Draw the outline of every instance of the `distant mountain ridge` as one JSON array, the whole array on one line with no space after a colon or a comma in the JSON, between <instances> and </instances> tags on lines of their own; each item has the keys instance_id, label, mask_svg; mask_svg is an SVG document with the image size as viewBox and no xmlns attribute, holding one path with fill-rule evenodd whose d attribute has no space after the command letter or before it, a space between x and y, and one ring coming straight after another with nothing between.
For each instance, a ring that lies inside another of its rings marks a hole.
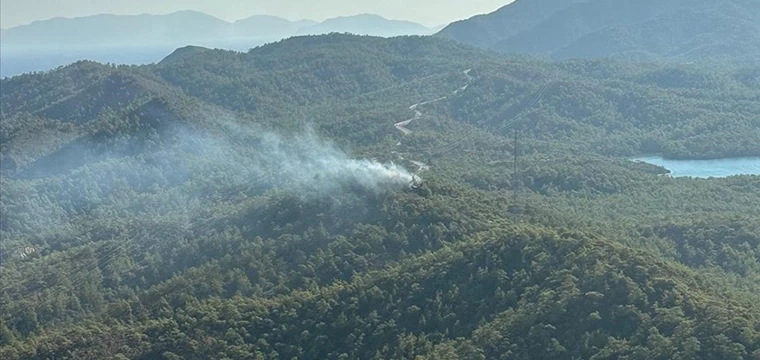
<instances>
[{"instance_id":1,"label":"distant mountain ridge","mask_svg":"<svg viewBox=\"0 0 760 360\"><path fill-rule=\"evenodd\" d=\"M304 27L298 30L298 35L317 35L326 34L334 32L346 32L358 35L369 35L386 37L390 37L408 35L432 35L434 30L410 21L392 20L387 19L378 15L368 14L362 14L358 15L328 19L321 23L310 26Z\"/></svg>"},{"instance_id":2,"label":"distant mountain ridge","mask_svg":"<svg viewBox=\"0 0 760 360\"><path fill-rule=\"evenodd\" d=\"M679 59L683 60L712 59L752 60L760 56L760 2L748 0L636 0L607 1L603 0L518 0L491 13L452 23L437 34L465 43L511 53L536 55L553 59L608 57L636 58L645 60L664 59Z\"/></svg>"},{"instance_id":3,"label":"distant mountain ridge","mask_svg":"<svg viewBox=\"0 0 760 360\"><path fill-rule=\"evenodd\" d=\"M8 29L2 31L2 43L4 47L38 47L53 44L60 46L115 44L132 43L138 41L144 44L171 42L220 36L231 27L230 23L203 13L192 11L183 11L164 15L112 15L106 14L75 18L54 18Z\"/></svg>"},{"instance_id":4,"label":"distant mountain ridge","mask_svg":"<svg viewBox=\"0 0 760 360\"><path fill-rule=\"evenodd\" d=\"M245 36L248 34L267 34L270 36L290 36L296 33L303 28L313 26L318 24L318 22L311 20L290 21L279 17L267 15L255 15L232 23L233 33L238 36Z\"/></svg>"},{"instance_id":5,"label":"distant mountain ridge","mask_svg":"<svg viewBox=\"0 0 760 360\"><path fill-rule=\"evenodd\" d=\"M51 46L83 46L104 45L115 46L129 44L151 45L158 44L170 44L178 46L193 45L193 41L203 43L194 45L214 46L214 41L247 38L267 39L271 41L297 35L313 35L334 32L343 32L361 35L388 36L431 34L435 31L419 24L407 21L390 20L378 15L365 14L328 19L321 23L310 20L292 21L270 15L256 15L230 23L207 14L195 11L181 11L165 15L97 15L74 18L56 18L2 30L1 35L3 47L18 47L25 48Z\"/></svg>"},{"instance_id":6,"label":"distant mountain ridge","mask_svg":"<svg viewBox=\"0 0 760 360\"><path fill-rule=\"evenodd\" d=\"M438 31L416 23L406 21L390 20L377 15L365 14L328 19L321 23L311 20L292 21L275 16L256 15L233 22L228 22L198 11L182 11L164 15L98 15L76 18L57 18L41 21L0 31L1 54L0 77L12 76L30 72L48 70L80 60L92 60L104 63L133 64L144 64L157 62L176 49L188 46L244 51L268 43L299 35L316 35L334 32L385 37L408 35L430 35Z\"/></svg>"}]
</instances>

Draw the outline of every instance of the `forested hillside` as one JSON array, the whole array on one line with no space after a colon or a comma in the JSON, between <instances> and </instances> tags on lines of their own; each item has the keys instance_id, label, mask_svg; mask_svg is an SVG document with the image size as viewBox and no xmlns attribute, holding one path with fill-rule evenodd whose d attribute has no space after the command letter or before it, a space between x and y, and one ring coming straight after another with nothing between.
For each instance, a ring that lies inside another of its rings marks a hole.
<instances>
[{"instance_id":1,"label":"forested hillside","mask_svg":"<svg viewBox=\"0 0 760 360\"><path fill-rule=\"evenodd\" d=\"M555 63L505 57L440 38L404 37L389 39L332 34L294 38L241 53L187 47L152 66L112 66L83 61L57 70L2 79L0 143L0 226L1 288L0 358L7 359L654 359L759 359L760 351L760 176L738 176L721 179L670 178L664 169L627 160L628 156L655 153L674 158L709 158L760 155L760 67L702 67L581 60Z\"/></svg>"},{"instance_id":2,"label":"forested hillside","mask_svg":"<svg viewBox=\"0 0 760 360\"><path fill-rule=\"evenodd\" d=\"M517 0L492 13L452 23L440 32L441 36L452 38L465 43L510 53L529 54L555 59L608 57L648 61L661 60L754 63L760 52L760 4L752 0L621 0Z\"/></svg>"}]
</instances>

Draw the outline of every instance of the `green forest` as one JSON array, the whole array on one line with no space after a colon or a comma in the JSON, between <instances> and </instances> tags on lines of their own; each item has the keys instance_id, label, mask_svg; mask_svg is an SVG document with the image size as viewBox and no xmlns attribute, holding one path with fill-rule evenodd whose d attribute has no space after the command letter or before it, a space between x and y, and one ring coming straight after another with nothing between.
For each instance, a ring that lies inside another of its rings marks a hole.
<instances>
[{"instance_id":1,"label":"green forest","mask_svg":"<svg viewBox=\"0 0 760 360\"><path fill-rule=\"evenodd\" d=\"M0 359L760 359L760 175L706 179L669 177L665 168L627 160L638 155L659 154L672 159L708 159L760 155L760 66L634 63L611 59L548 61L499 54L436 37L381 38L334 34L293 38L242 52L183 47L155 65L133 66L79 62L53 70L2 79L0 138Z\"/></svg>"},{"instance_id":2,"label":"green forest","mask_svg":"<svg viewBox=\"0 0 760 360\"><path fill-rule=\"evenodd\" d=\"M610 57L632 61L669 61L675 64L696 61L722 66L726 64L755 64L760 52L760 3L754 0L617 0L613 2L605 0L518 0L508 2L496 11L449 24L436 35L454 39L464 43L512 54L527 54L558 60Z\"/></svg>"}]
</instances>

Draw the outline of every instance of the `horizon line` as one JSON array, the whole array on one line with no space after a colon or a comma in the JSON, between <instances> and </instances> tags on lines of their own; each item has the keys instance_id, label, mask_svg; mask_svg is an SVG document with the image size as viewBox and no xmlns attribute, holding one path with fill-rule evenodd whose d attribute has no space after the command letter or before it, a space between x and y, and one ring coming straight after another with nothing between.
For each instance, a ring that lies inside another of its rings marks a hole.
<instances>
[{"instance_id":1,"label":"horizon line","mask_svg":"<svg viewBox=\"0 0 760 360\"><path fill-rule=\"evenodd\" d=\"M147 16L167 16L185 12L191 12L205 15L226 23L231 24L257 16L279 18L290 22L311 21L320 24L326 21L341 18L355 17L365 15L377 16L389 21L405 21L421 25L429 29L435 29L466 18L453 20L447 23L430 26L417 21L406 19L391 18L375 13L364 12L347 15L337 15L318 20L306 18L294 19L282 16L262 13L249 15L235 20L227 20L211 14L202 11L190 9L184 9L163 13L148 13L150 12L121 14L113 13L101 13L77 16L57 16L49 18L36 20L22 24L9 27L0 27L3 31L32 25L36 23L45 22L60 19L70 20L106 16L130 17Z\"/></svg>"}]
</instances>

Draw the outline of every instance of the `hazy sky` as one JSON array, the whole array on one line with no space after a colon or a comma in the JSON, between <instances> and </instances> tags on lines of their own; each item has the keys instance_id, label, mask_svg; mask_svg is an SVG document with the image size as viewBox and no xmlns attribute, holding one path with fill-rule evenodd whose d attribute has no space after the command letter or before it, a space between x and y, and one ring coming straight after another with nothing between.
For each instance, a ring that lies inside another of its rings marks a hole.
<instances>
[{"instance_id":1,"label":"hazy sky","mask_svg":"<svg viewBox=\"0 0 760 360\"><path fill-rule=\"evenodd\" d=\"M226 20L231 21L257 14L275 15L294 20L306 18L320 21L330 17L368 13L374 13L389 18L415 21L431 27L444 24L478 14L490 12L513 0L0 0L0 27L7 28L53 17L74 17L105 13L124 14L134 14L149 13L163 14L186 9L204 12Z\"/></svg>"}]
</instances>

